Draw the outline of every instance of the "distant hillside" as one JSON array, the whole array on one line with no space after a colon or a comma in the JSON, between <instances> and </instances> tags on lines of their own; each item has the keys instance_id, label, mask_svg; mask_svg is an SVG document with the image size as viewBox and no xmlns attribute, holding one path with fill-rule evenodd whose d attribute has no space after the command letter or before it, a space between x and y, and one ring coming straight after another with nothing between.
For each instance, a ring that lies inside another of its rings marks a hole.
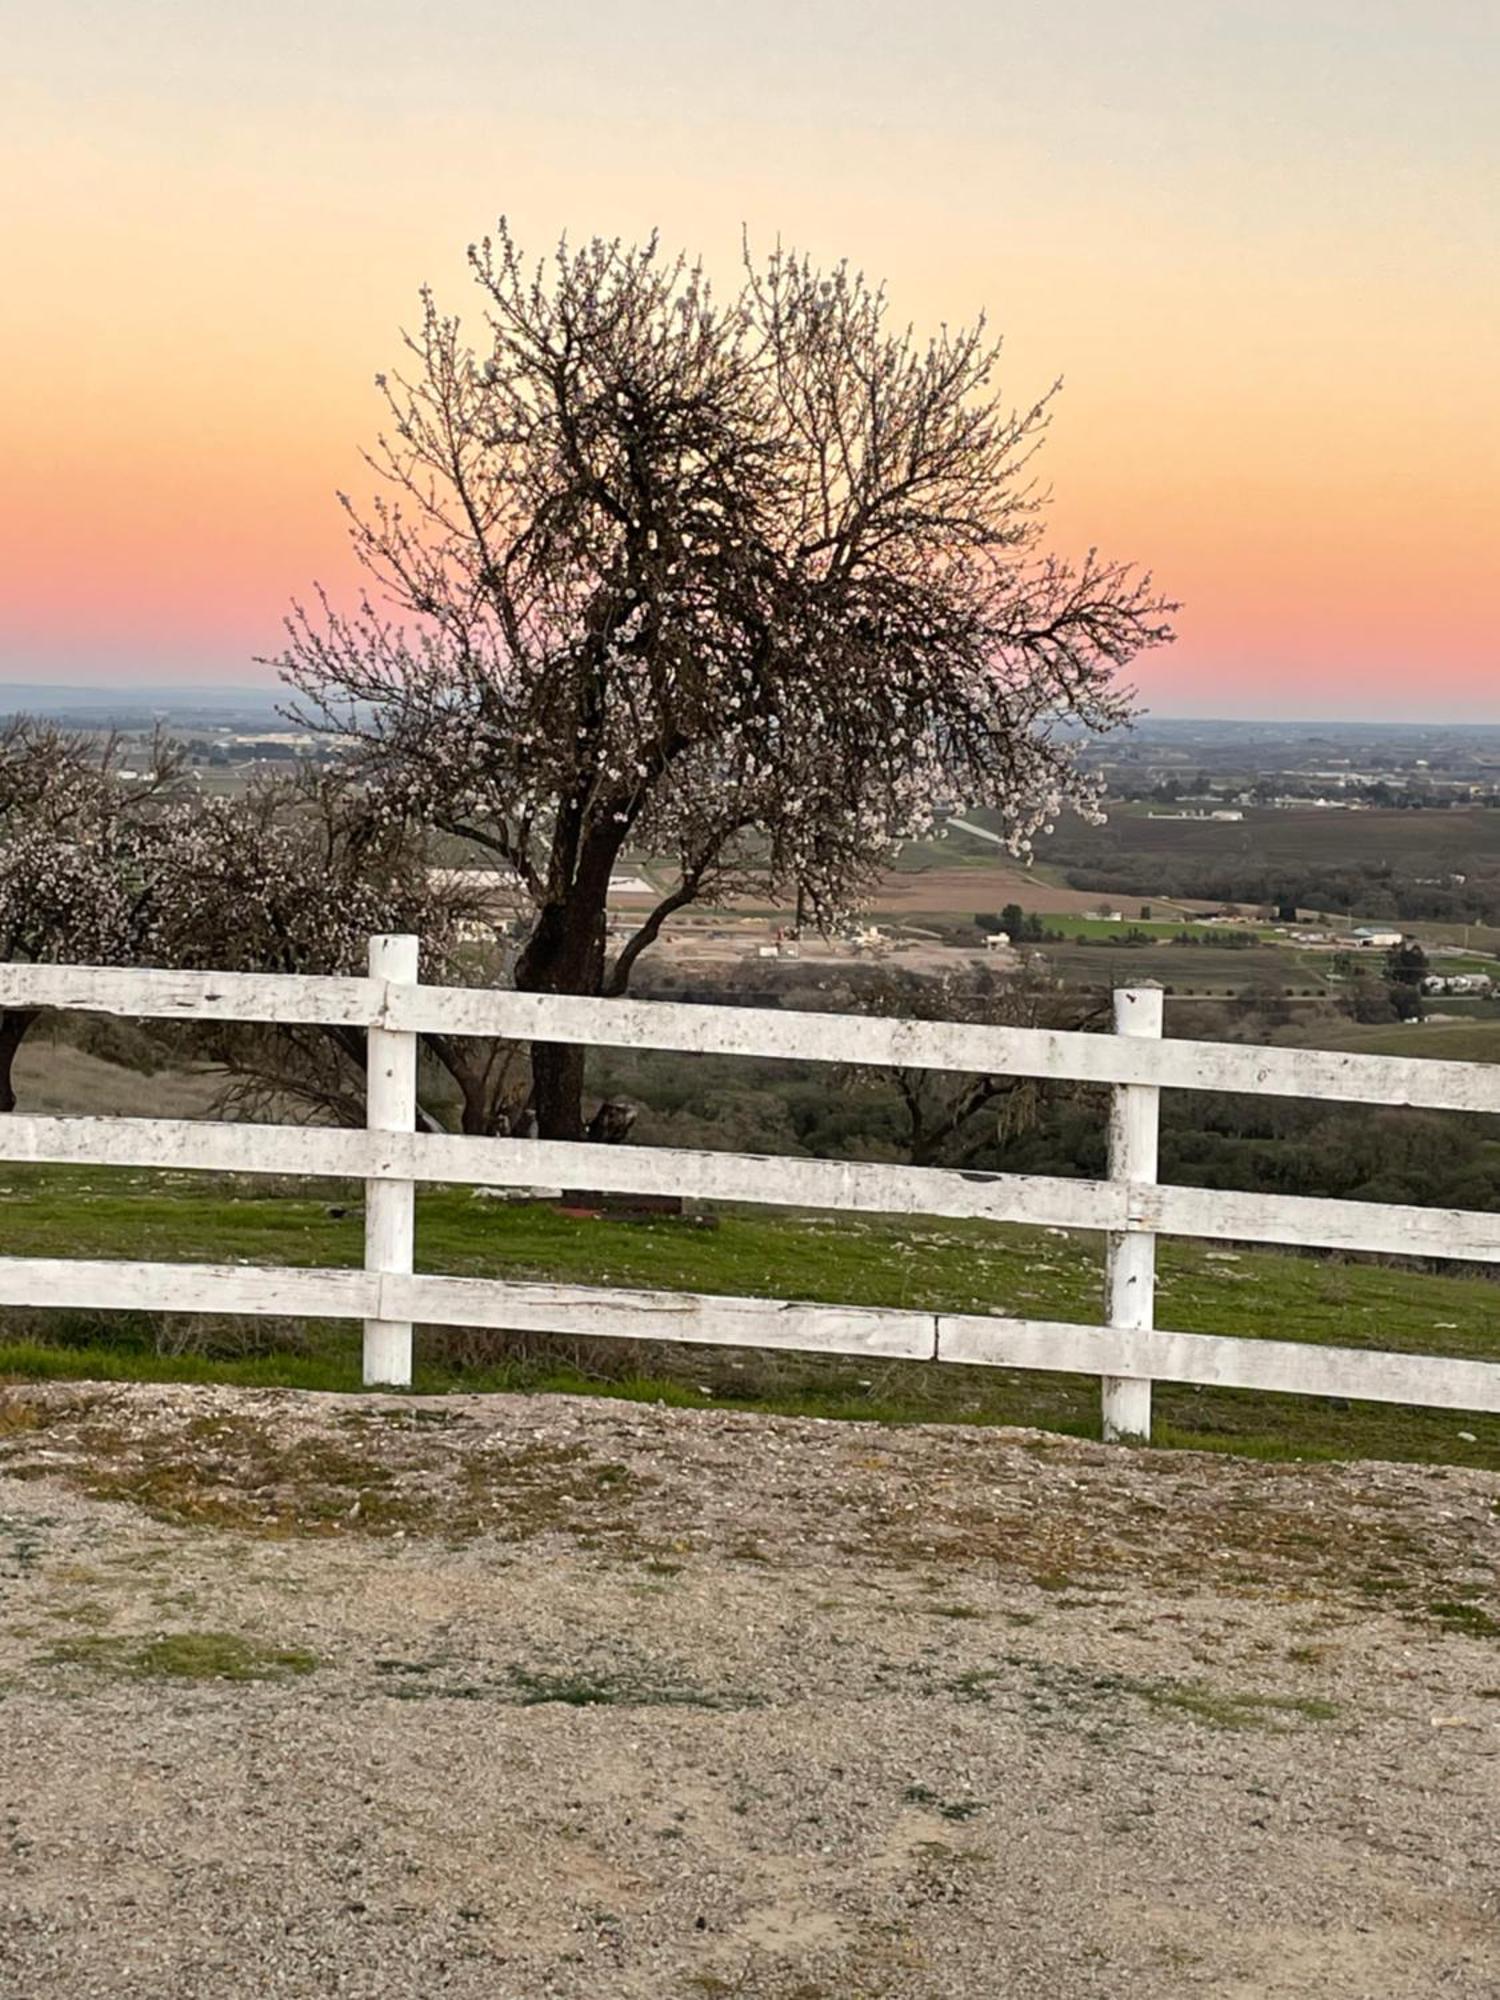
<instances>
[{"instance_id":1,"label":"distant hillside","mask_svg":"<svg viewBox=\"0 0 1500 2000\"><path fill-rule=\"evenodd\" d=\"M179 728L195 725L266 727L273 725L286 695L279 687L209 686L68 686L0 681L0 718L26 713L82 726L138 728L160 718Z\"/></svg>"}]
</instances>

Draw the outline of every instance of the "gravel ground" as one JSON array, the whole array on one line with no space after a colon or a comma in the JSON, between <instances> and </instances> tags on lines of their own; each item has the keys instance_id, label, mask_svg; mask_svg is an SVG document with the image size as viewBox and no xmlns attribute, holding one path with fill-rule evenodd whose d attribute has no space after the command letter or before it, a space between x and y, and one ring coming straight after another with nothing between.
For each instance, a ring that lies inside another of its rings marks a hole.
<instances>
[{"instance_id":1,"label":"gravel ground","mask_svg":"<svg viewBox=\"0 0 1500 2000\"><path fill-rule=\"evenodd\" d=\"M742 1995L786 2000L996 2000L996 1996L1369 1996L1369 2000L1500 1994L1500 1479L1485 1473L1389 1466L1288 1466L1108 1449L1019 1431L865 1427L557 1398L351 1399L209 1389L64 1387L0 1391L0 1994L33 2000L450 1995L516 2000Z\"/></svg>"}]
</instances>

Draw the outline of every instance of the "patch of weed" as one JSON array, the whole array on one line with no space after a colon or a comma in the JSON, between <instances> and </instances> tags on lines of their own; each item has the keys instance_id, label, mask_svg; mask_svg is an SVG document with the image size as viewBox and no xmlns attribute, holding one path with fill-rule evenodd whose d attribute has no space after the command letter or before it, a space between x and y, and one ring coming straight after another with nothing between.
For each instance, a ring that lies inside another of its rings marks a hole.
<instances>
[{"instance_id":1,"label":"patch of weed","mask_svg":"<svg viewBox=\"0 0 1500 2000\"><path fill-rule=\"evenodd\" d=\"M1445 1630L1462 1633L1472 1637L1500 1637L1500 1621L1477 1604L1459 1599L1435 1600L1427 1605L1426 1610Z\"/></svg>"},{"instance_id":2,"label":"patch of weed","mask_svg":"<svg viewBox=\"0 0 1500 2000\"><path fill-rule=\"evenodd\" d=\"M1049 1716L1056 1705L1082 1713L1102 1700L1132 1697L1161 1712L1183 1715L1203 1725L1222 1729L1277 1728L1279 1720L1330 1721L1340 1713L1336 1703L1314 1697L1247 1694L1216 1690L1202 1683L1148 1681L1111 1673L1091 1673L1047 1661L1008 1654L1002 1667L968 1669L946 1683L946 1691L963 1700L988 1703L998 1682L1018 1676L1032 1707Z\"/></svg>"},{"instance_id":3,"label":"patch of weed","mask_svg":"<svg viewBox=\"0 0 1500 2000\"><path fill-rule=\"evenodd\" d=\"M1210 1727L1228 1730L1275 1727L1277 1717L1293 1717L1308 1721L1331 1721L1340 1713L1336 1703L1315 1697L1256 1695L1215 1690L1202 1684L1159 1682L1124 1683L1127 1689L1156 1709L1179 1713Z\"/></svg>"},{"instance_id":4,"label":"patch of weed","mask_svg":"<svg viewBox=\"0 0 1500 2000\"><path fill-rule=\"evenodd\" d=\"M312 1673L321 1663L315 1653L300 1647L268 1647L232 1633L205 1631L162 1634L145 1641L99 1636L60 1642L44 1656L46 1664L87 1667L113 1676L140 1679L243 1682L280 1680Z\"/></svg>"},{"instance_id":5,"label":"patch of weed","mask_svg":"<svg viewBox=\"0 0 1500 2000\"><path fill-rule=\"evenodd\" d=\"M647 1482L619 1463L596 1460L583 1446L531 1445L509 1450L492 1449L476 1432L472 1445L427 1444L427 1427L403 1412L359 1415L359 1424L289 1436L275 1418L253 1413L166 1419L141 1429L85 1414L68 1435L69 1452L7 1461L10 1476L59 1478L91 1498L132 1505L173 1526L238 1531L269 1537L438 1535L462 1539L485 1533L515 1542L553 1531L620 1537L634 1528L628 1507ZM378 1450L368 1440L371 1420L381 1424Z\"/></svg>"}]
</instances>

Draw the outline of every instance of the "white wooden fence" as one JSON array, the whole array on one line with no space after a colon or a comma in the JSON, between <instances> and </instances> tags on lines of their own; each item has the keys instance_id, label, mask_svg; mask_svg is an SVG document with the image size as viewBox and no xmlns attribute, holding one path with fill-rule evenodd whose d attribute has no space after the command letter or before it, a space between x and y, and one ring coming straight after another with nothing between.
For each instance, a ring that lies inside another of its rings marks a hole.
<instances>
[{"instance_id":1,"label":"white wooden fence","mask_svg":"<svg viewBox=\"0 0 1500 2000\"><path fill-rule=\"evenodd\" d=\"M1164 1331L1153 1323L1157 1234L1500 1263L1500 1217L1487 1213L1199 1189L1156 1181L1160 1089L1231 1091L1500 1114L1500 1066L1161 1039L1162 994L1149 986L1116 994L1114 1035L421 986L413 938L375 938L366 979L0 965L0 1007L64 1008L139 1017L337 1024L369 1032L367 1130L16 1114L0 1118L0 1160L361 1179L366 1184L364 1269L303 1269L0 1257L0 1305L357 1318L364 1322L364 1381L410 1383L413 1323L612 1335L1087 1373L1102 1377L1106 1437L1149 1436L1152 1379L1500 1412L1500 1363ZM1097 1181L633 1147L464 1137L415 1131L416 1038L426 1032L1079 1080L1112 1086L1108 1180ZM417 1183L581 1185L607 1192L966 1218L1108 1232L1106 1325L414 1274L414 1188Z\"/></svg>"}]
</instances>

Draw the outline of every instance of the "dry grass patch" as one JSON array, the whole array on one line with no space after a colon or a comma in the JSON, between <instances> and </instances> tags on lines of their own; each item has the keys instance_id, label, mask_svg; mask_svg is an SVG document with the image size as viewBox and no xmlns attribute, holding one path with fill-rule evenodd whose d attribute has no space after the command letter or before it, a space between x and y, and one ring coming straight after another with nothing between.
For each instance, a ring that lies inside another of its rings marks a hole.
<instances>
[{"instance_id":1,"label":"dry grass patch","mask_svg":"<svg viewBox=\"0 0 1500 2000\"><path fill-rule=\"evenodd\" d=\"M621 1464L595 1457L583 1444L506 1444L475 1424L453 1435L459 1419L441 1411L345 1414L331 1422L277 1401L262 1413L133 1408L128 1392L73 1409L43 1408L37 1426L13 1426L0 1469L21 1480L54 1477L90 1498L131 1505L172 1526L209 1528L269 1537L418 1535L463 1540L485 1532L513 1542L558 1531L607 1540L633 1532L630 1504L646 1483ZM47 1436L46 1450L31 1454L24 1447L31 1431Z\"/></svg>"}]
</instances>

